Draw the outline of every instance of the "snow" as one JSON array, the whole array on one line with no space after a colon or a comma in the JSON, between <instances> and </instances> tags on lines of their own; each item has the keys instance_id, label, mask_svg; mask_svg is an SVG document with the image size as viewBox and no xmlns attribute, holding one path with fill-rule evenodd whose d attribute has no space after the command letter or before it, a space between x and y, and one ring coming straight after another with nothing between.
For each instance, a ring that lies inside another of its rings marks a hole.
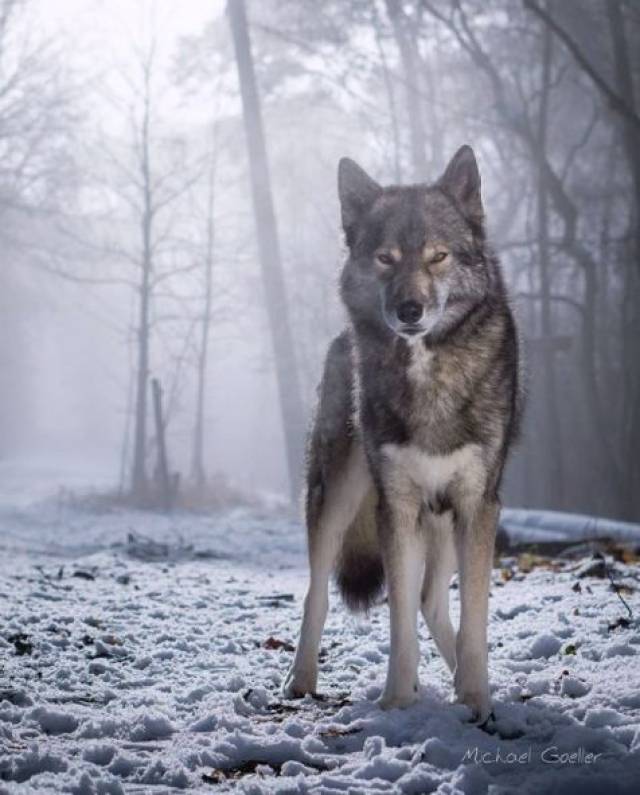
<instances>
[{"instance_id":1,"label":"snow","mask_svg":"<svg viewBox=\"0 0 640 795\"><path fill-rule=\"evenodd\" d=\"M527 658L534 659L544 658L548 659L557 654L562 646L561 640L553 635L549 634L540 634L535 639L531 645Z\"/></svg>"},{"instance_id":2,"label":"snow","mask_svg":"<svg viewBox=\"0 0 640 795\"><path fill-rule=\"evenodd\" d=\"M283 702L278 691L293 654L306 579L304 533L299 521L266 511L263 515L237 510L216 516L181 514L165 517L127 510L93 511L61 498L28 501L16 476L0 500L0 793L151 793L181 790L256 793L485 793L491 785L494 793L637 793L640 779L640 637L637 565L607 561L634 615L630 617L608 578L573 559L521 571L513 558L494 571L489 634L494 717L484 728L473 725L467 707L452 704L451 678L422 626L421 699L413 708L384 712L375 704L383 683L389 642L387 608L382 604L363 617L348 614L334 595L323 641L320 688L325 698ZM640 538L639 527L538 512L510 511L502 518L508 528L582 538L603 536L610 525L623 538ZM457 589L451 591L454 615L458 611Z\"/></svg>"}]
</instances>

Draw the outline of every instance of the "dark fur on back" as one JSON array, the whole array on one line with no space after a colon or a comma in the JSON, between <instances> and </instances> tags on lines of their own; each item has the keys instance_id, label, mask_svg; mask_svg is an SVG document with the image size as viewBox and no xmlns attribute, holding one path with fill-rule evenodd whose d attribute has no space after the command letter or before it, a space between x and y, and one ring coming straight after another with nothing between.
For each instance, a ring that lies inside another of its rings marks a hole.
<instances>
[{"instance_id":1,"label":"dark fur on back","mask_svg":"<svg viewBox=\"0 0 640 795\"><path fill-rule=\"evenodd\" d=\"M327 356L323 378L319 390L318 407L308 447L306 505L306 520L311 546L333 473L341 471L349 454L351 445L358 431L354 424L355 404L353 373L353 347L350 332L346 330L332 342ZM336 567L336 581L347 606L354 611L367 609L383 588L384 578L381 555L377 544L369 542L375 538L375 494L374 493L347 532Z\"/></svg>"},{"instance_id":2,"label":"dark fur on back","mask_svg":"<svg viewBox=\"0 0 640 795\"><path fill-rule=\"evenodd\" d=\"M463 146L437 184L382 188L350 161L341 162L339 181L344 226L349 252L340 281L341 296L349 314L350 326L330 346L321 387L318 412L309 447L307 520L311 544L329 481L340 472L355 438L363 441L374 484L379 485L380 452L385 444L413 444L431 455L445 456L469 443L482 446L488 471L486 499L497 501L506 455L517 432L521 410L518 339L499 264L486 242L477 168L471 149ZM381 556L376 541L375 490L346 534L337 567L337 582L348 606L366 609L383 585ZM427 334L414 340L394 332L390 326L403 302L414 301L424 307L425 317L437 318ZM451 505L452 494L441 494L437 501L441 509ZM436 263L431 252L446 251L445 262ZM391 252L392 264L380 262L380 252Z\"/></svg>"},{"instance_id":3,"label":"dark fur on back","mask_svg":"<svg viewBox=\"0 0 640 795\"><path fill-rule=\"evenodd\" d=\"M331 342L325 363L325 369L319 389L318 404L307 451L306 504L306 522L309 532L317 526L332 470L342 467L347 459L354 434L354 405L352 370L352 352L348 332L343 332Z\"/></svg>"}]
</instances>

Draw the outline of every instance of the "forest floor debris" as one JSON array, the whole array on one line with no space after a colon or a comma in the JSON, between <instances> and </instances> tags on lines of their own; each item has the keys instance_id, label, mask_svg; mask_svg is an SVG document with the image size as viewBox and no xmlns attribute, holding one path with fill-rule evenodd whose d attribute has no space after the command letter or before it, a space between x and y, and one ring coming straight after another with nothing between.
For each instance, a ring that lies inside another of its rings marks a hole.
<instances>
[{"instance_id":1,"label":"forest floor debris","mask_svg":"<svg viewBox=\"0 0 640 795\"><path fill-rule=\"evenodd\" d=\"M492 783L498 792L534 793L560 791L635 793L640 775L640 608L636 554L615 546L598 551L587 545L578 557L556 549L550 558L533 547L519 547L500 558L493 577L490 630L494 716L484 728L472 725L466 707L451 704L451 678L422 626L421 701L409 710L382 712L376 702L383 684L389 643L387 606L380 603L365 618L349 615L334 596L323 641L318 697L283 702L279 688L293 655L306 579L304 533L296 521L237 512L205 518L183 513L170 518L130 511L88 514L76 508L50 512L41 504L37 512L4 515L0 542L0 793L114 793L175 791L279 793L481 793ZM137 545L155 554L130 555L127 535L143 540ZM455 583L451 591L454 615L459 607ZM216 555L197 557L205 549Z\"/></svg>"}]
</instances>

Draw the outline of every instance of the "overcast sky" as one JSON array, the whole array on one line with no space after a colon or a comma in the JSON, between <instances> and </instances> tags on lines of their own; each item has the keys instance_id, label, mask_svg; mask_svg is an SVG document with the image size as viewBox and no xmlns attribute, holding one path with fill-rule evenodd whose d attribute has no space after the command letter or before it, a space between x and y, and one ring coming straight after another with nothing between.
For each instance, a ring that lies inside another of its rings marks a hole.
<instances>
[{"instance_id":1,"label":"overcast sky","mask_svg":"<svg viewBox=\"0 0 640 795\"><path fill-rule=\"evenodd\" d=\"M160 68L155 79L156 86L167 77L182 36L201 35L207 23L224 13L225 0L31 0L30 12L34 27L45 32L49 38L58 44L70 60L69 66L86 81L97 83L99 88L107 87L112 80L118 81L118 71L133 65L136 47L143 47L155 36L157 58ZM183 94L168 81L162 99L162 109L166 112L173 106L183 105ZM187 109L187 124L194 111L192 107ZM87 92L87 96L94 96L94 92ZM185 123L185 117L181 116L180 122Z\"/></svg>"},{"instance_id":2,"label":"overcast sky","mask_svg":"<svg viewBox=\"0 0 640 795\"><path fill-rule=\"evenodd\" d=\"M207 22L222 13L225 0L53 0L32 0L33 11L41 21L46 30L52 33L65 33L77 46L76 52L84 57L88 55L107 60L114 54L127 52L127 37L141 36L150 31L155 21L157 31L169 49L181 35L200 33Z\"/></svg>"}]
</instances>

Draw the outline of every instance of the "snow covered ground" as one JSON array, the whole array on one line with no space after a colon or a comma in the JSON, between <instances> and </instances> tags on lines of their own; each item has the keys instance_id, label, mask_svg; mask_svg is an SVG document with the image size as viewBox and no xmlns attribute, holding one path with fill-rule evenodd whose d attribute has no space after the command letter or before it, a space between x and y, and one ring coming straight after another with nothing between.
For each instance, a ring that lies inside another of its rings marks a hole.
<instances>
[{"instance_id":1,"label":"snow covered ground","mask_svg":"<svg viewBox=\"0 0 640 795\"><path fill-rule=\"evenodd\" d=\"M382 712L375 703L383 683L388 647L388 617L383 604L366 617L351 617L334 598L323 643L320 686L325 698L283 703L278 689L292 657L306 577L303 530L296 521L235 511L215 518L183 514L167 518L129 511L95 513L52 498L29 504L17 488L0 505L0 793L160 793L178 790L301 793L605 793L640 792L640 634L637 565L617 561L608 568L631 610L631 617L600 565L569 558L551 564L532 557L505 560L495 571L491 598L490 663L495 718L483 729L470 724L466 707L451 705L451 679L422 627L422 700L409 710ZM528 523L562 534L562 517L546 523L517 511L504 518L522 529ZM640 527L627 526L624 532L640 538Z\"/></svg>"}]
</instances>

